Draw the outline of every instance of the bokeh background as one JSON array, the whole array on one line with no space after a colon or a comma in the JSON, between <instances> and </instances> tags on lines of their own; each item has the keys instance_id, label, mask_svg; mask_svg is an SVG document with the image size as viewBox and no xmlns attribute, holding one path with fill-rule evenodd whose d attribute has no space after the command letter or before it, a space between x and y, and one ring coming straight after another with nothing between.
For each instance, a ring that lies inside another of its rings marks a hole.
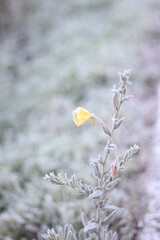
<instances>
[{"instance_id":1,"label":"bokeh background","mask_svg":"<svg viewBox=\"0 0 160 240\"><path fill-rule=\"evenodd\" d=\"M131 145L135 143L140 144L142 150L127 166L122 178L122 182L111 194L110 201L124 208L124 213L119 216L117 230L121 239L138 239L138 234L142 226L143 218L147 212L148 200L143 183L147 162L152 160L152 147L158 103L157 94L160 72L160 0L136 0L132 1L124 0L68 0L64 1L52 0L0 0L0 240L13 240L42 239L41 234L46 232L48 228L57 227L66 223L73 223L76 229L81 228L81 210L89 213L88 201L68 189L55 186L43 179L45 173L52 171L71 174L76 172L78 177L88 182L92 182L92 173L90 168L89 159L94 158L103 153L106 141L106 137L98 125L93 128L89 122L80 128L76 127L72 120L72 110L79 106L83 106L103 119L111 126L112 108L112 96L111 89L114 84L118 85L118 72L124 69L132 69L132 85L129 89L129 93L134 95L134 99L123 106L122 115L126 117L123 126L116 132L115 141L119 146L119 152L123 152Z\"/></svg>"}]
</instances>

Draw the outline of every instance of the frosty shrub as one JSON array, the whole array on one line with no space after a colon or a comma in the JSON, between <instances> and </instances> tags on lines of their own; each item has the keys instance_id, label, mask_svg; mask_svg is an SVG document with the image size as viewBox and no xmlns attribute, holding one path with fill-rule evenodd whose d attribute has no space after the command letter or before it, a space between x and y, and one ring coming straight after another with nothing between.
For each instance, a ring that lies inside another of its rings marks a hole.
<instances>
[{"instance_id":1,"label":"frosty shrub","mask_svg":"<svg viewBox=\"0 0 160 240\"><path fill-rule=\"evenodd\" d=\"M123 154L119 154L117 145L113 141L113 135L115 130L119 128L123 121L124 117L119 117L121 105L132 98L132 96L126 94L128 85L130 85L130 70L126 70L122 73L119 73L120 77L119 86L118 88L114 85L112 90L113 94L113 110L112 125L111 130L106 123L94 114L79 106L73 113L73 120L78 127L80 126L90 119L95 126L97 122L99 123L107 137L107 142L104 151L104 156L100 155L97 159L92 159L90 163L93 170L93 178L95 179L95 183L93 186L78 180L74 173L70 178L67 174L63 175L59 174L57 175L53 172L46 174L45 179L55 184L68 186L88 198L92 205L90 212L90 220L82 212L82 220L83 228L77 234L72 225L67 225L57 230L53 229L48 230L46 234L43 235L43 239L48 240L88 240L117 240L118 238L117 233L110 230L110 226L119 210L120 209L116 206L108 204L108 200L110 195L109 193L121 180L118 173L123 170L125 165L132 156L138 152L139 148L136 144L132 146ZM111 164L107 163L111 162Z\"/></svg>"}]
</instances>

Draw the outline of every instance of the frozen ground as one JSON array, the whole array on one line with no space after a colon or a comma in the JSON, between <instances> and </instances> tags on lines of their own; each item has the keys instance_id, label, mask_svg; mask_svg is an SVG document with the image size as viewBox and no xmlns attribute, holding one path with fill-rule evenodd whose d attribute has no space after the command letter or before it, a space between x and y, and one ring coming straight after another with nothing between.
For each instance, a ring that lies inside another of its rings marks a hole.
<instances>
[{"instance_id":1,"label":"frozen ground","mask_svg":"<svg viewBox=\"0 0 160 240\"><path fill-rule=\"evenodd\" d=\"M66 171L70 174L75 172L86 181L91 181L91 173L89 165L89 159L103 152L106 140L103 133L87 124L78 129L74 125L72 121L72 110L80 105L85 107L111 124L111 86L118 81L117 72L130 67L133 71L133 83L129 91L134 94L134 99L123 108L122 112L126 117L124 124L117 134L117 142L122 150L135 143L139 143L141 147L141 153L127 167L124 178L120 186L113 193L113 201L124 207L129 221L119 228L119 235L123 234L124 239L136 239L143 227L146 214L149 205L146 190L141 188L141 176L148 172L147 162L152 161L154 130L154 124L157 112L157 86L159 81L160 51L160 5L158 0L113 1L95 0L70 0L64 1L38 0L0 0L0 46L1 50L0 67L0 159L0 240L10 240L41 239L41 233L45 232L48 227L55 226L69 222L74 223L76 228L80 227L80 210L89 211L87 202L67 190L53 186L43 180L44 174L53 170L62 172Z\"/></svg>"}]
</instances>

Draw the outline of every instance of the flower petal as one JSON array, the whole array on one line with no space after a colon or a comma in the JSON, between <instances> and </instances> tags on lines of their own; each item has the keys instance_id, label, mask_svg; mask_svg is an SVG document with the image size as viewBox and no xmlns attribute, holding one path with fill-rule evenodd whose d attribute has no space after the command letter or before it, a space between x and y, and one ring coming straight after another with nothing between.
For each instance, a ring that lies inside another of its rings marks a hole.
<instances>
[{"instance_id":1,"label":"flower petal","mask_svg":"<svg viewBox=\"0 0 160 240\"><path fill-rule=\"evenodd\" d=\"M74 123L78 126L80 126L80 120L78 119L76 111L73 111L73 119Z\"/></svg>"},{"instance_id":2,"label":"flower petal","mask_svg":"<svg viewBox=\"0 0 160 240\"><path fill-rule=\"evenodd\" d=\"M91 113L89 112L85 109L81 107L77 107L75 111L73 111L73 120L77 126L80 126L81 125L89 119L91 118Z\"/></svg>"}]
</instances>

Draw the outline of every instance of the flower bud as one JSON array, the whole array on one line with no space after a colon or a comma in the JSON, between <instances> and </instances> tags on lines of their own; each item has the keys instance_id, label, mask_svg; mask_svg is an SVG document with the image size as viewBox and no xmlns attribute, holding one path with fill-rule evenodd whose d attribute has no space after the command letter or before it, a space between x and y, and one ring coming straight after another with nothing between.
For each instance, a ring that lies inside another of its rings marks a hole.
<instances>
[{"instance_id":1,"label":"flower bud","mask_svg":"<svg viewBox=\"0 0 160 240\"><path fill-rule=\"evenodd\" d=\"M113 162L112 168L111 172L112 170L111 174L112 172L112 177L114 177L116 175L117 171L117 162L115 162L114 164Z\"/></svg>"}]
</instances>

